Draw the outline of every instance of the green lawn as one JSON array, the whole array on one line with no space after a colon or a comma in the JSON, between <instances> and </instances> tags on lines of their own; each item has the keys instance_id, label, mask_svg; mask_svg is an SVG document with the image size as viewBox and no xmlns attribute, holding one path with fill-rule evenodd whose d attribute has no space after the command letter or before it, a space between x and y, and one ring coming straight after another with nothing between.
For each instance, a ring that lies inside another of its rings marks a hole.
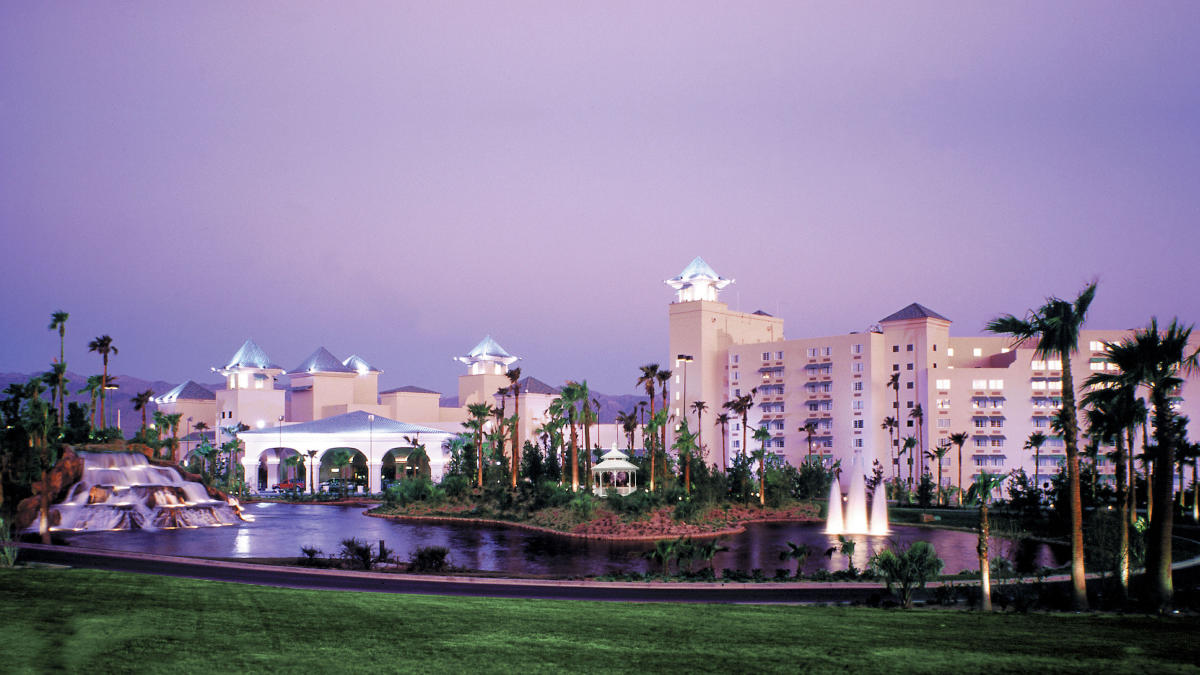
<instances>
[{"instance_id":1,"label":"green lawn","mask_svg":"<svg viewBox=\"0 0 1200 675\"><path fill-rule=\"evenodd\" d=\"M856 672L1196 672L1200 654L1200 619L1131 616L991 615L958 611L912 611L812 607L645 604L505 600L294 590L77 569L0 569L0 611L4 617L0 653L2 672L296 672L373 671L492 672L496 671L783 672L842 670Z\"/></svg>"}]
</instances>

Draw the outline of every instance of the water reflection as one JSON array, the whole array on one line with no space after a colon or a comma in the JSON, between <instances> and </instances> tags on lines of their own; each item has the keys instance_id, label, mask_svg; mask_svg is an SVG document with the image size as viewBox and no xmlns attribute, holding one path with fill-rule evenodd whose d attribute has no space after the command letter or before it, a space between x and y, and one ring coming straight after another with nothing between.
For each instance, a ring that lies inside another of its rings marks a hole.
<instances>
[{"instance_id":1,"label":"water reflection","mask_svg":"<svg viewBox=\"0 0 1200 675\"><path fill-rule=\"evenodd\" d=\"M376 546L381 540L404 561L419 547L436 545L448 547L452 564L463 568L524 574L574 576L648 571L651 565L642 555L654 546L648 542L611 542L570 539L512 528L436 523L408 523L364 516L362 508L320 505L256 504L248 508L256 519L228 527L181 530L75 533L65 537L75 545L169 555L232 558L300 557L302 546L315 546L327 554L337 554L342 539L352 536ZM825 550L838 545L837 537L824 534L823 526L781 523L750 524L745 533L722 540L729 550L718 554L712 564L717 569L763 570L770 577L776 568L794 569L794 562L779 559L788 541L807 544L815 551L805 565L805 572L845 569L847 559L837 552L827 559ZM922 540L932 543L950 573L977 568L974 533L895 526L887 537L855 536L854 566L864 569L870 556L882 548ZM1013 558L1018 570L1028 571L1065 562L1067 554L1040 543L993 539L992 552Z\"/></svg>"}]
</instances>

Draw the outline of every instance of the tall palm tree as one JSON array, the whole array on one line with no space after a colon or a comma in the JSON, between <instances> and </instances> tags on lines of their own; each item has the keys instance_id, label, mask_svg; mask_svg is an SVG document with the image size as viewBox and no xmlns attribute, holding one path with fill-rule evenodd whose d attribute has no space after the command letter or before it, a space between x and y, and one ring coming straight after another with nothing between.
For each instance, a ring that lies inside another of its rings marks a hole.
<instances>
[{"instance_id":1,"label":"tall palm tree","mask_svg":"<svg viewBox=\"0 0 1200 675\"><path fill-rule=\"evenodd\" d=\"M640 367L641 373L637 381L638 385L643 386L649 399L649 415L652 421L655 414L655 392L658 379L657 375L660 367L658 364L648 364ZM650 458L650 492L655 491L655 458L654 443L656 439L652 438L652 442L648 444L645 442L647 438L646 429L643 433L643 440Z\"/></svg>"},{"instance_id":2,"label":"tall palm tree","mask_svg":"<svg viewBox=\"0 0 1200 675\"><path fill-rule=\"evenodd\" d=\"M676 450L681 461L684 465L684 473L685 493L690 494L690 468L692 453L697 449L696 440L696 435L691 433L688 427L686 417L677 432L672 448Z\"/></svg>"},{"instance_id":3,"label":"tall palm tree","mask_svg":"<svg viewBox=\"0 0 1200 675\"><path fill-rule=\"evenodd\" d=\"M669 411L668 390L668 386L672 372L671 370L660 368L656 374L657 379L662 400L662 410ZM667 445L667 434L668 424L664 423L660 429L661 435L661 441L659 447L663 454L660 466L662 474L665 480L668 474L666 453ZM672 417L668 411L667 416L668 420Z\"/></svg>"},{"instance_id":4,"label":"tall palm tree","mask_svg":"<svg viewBox=\"0 0 1200 675\"><path fill-rule=\"evenodd\" d=\"M720 413L715 418L717 423L721 429L722 453L722 471L726 471L728 467L726 438L727 436L727 429L730 418L727 413Z\"/></svg>"},{"instance_id":5,"label":"tall palm tree","mask_svg":"<svg viewBox=\"0 0 1200 675\"><path fill-rule=\"evenodd\" d=\"M635 410L628 412L618 412L616 419L627 439L627 447L631 455L633 450L634 436L638 426L638 418Z\"/></svg>"},{"instance_id":6,"label":"tall palm tree","mask_svg":"<svg viewBox=\"0 0 1200 675\"><path fill-rule=\"evenodd\" d=\"M171 461L179 463L178 450L178 428L182 417L182 413L174 413L165 416L166 422L171 432L170 446L171 450Z\"/></svg>"},{"instance_id":7,"label":"tall palm tree","mask_svg":"<svg viewBox=\"0 0 1200 675\"><path fill-rule=\"evenodd\" d=\"M1044 444L1047 438L1043 432L1035 431L1030 433L1029 437L1023 446L1025 450L1033 450L1035 453L1035 465L1034 486L1040 496L1041 487L1039 481L1040 455L1040 449ZM1039 498L1039 506L1040 504L1040 497Z\"/></svg>"},{"instance_id":8,"label":"tall palm tree","mask_svg":"<svg viewBox=\"0 0 1200 675\"><path fill-rule=\"evenodd\" d=\"M900 373L901 372L895 371L889 376L886 386L894 390L895 398L894 411L895 409L895 417L897 421L897 429L899 426L899 420L901 415L899 405L899 395ZM897 430L897 447L899 444L899 433Z\"/></svg>"},{"instance_id":9,"label":"tall palm tree","mask_svg":"<svg viewBox=\"0 0 1200 675\"><path fill-rule=\"evenodd\" d=\"M102 356L103 368L103 380L106 384L108 380L108 366L109 356L118 354L119 350L112 344L112 338L106 334L91 340L88 345L89 351L98 353ZM105 402L106 398L105 389L101 387L100 394L100 415L102 427L107 427L107 421L105 413Z\"/></svg>"},{"instance_id":10,"label":"tall palm tree","mask_svg":"<svg viewBox=\"0 0 1200 675\"><path fill-rule=\"evenodd\" d=\"M1125 448L1126 432L1131 428L1134 408L1133 388L1123 387L1102 387L1090 389L1082 398L1091 435L1101 442L1115 444L1116 484L1119 516L1118 576L1122 597L1127 597L1130 571L1129 546L1129 496L1127 488L1127 460Z\"/></svg>"},{"instance_id":11,"label":"tall palm tree","mask_svg":"<svg viewBox=\"0 0 1200 675\"><path fill-rule=\"evenodd\" d=\"M708 406L706 402L702 400L697 400L690 404L692 411L696 413L697 419L697 446L703 458L705 454L703 449L702 434L703 426L702 417L703 413L708 410Z\"/></svg>"},{"instance_id":12,"label":"tall palm tree","mask_svg":"<svg viewBox=\"0 0 1200 675\"><path fill-rule=\"evenodd\" d=\"M962 448L968 438L968 432L957 432L949 435L949 440L957 447L957 457L956 461L957 473L957 482L956 480L958 507L963 507L963 494L962 469L963 464L962 459Z\"/></svg>"},{"instance_id":13,"label":"tall palm tree","mask_svg":"<svg viewBox=\"0 0 1200 675\"><path fill-rule=\"evenodd\" d=\"M943 441L943 443L927 451L927 457L932 461L936 460L938 469L937 494L937 499L939 507L943 505L942 473L943 469L943 460L950 448L950 444Z\"/></svg>"},{"instance_id":14,"label":"tall palm tree","mask_svg":"<svg viewBox=\"0 0 1200 675\"><path fill-rule=\"evenodd\" d=\"M506 374L510 384L509 389L514 398L514 411L512 435L512 451L511 455L512 465L512 476L511 487L516 488L520 466L520 445L522 440L519 433L519 424L520 420L519 409L521 367L509 369Z\"/></svg>"},{"instance_id":15,"label":"tall palm tree","mask_svg":"<svg viewBox=\"0 0 1200 675\"><path fill-rule=\"evenodd\" d=\"M886 416L881 424L881 429L887 430L889 434L889 458L893 460L893 478L900 478L900 472L898 460L898 441L899 425L895 416ZM892 441L894 432L897 440Z\"/></svg>"},{"instance_id":16,"label":"tall palm tree","mask_svg":"<svg viewBox=\"0 0 1200 675\"><path fill-rule=\"evenodd\" d=\"M1188 344L1193 330L1191 326L1182 326L1174 319L1164 330L1160 330L1156 317L1152 318L1148 328L1138 331L1130 338L1108 348L1108 354L1120 369L1110 377L1097 377L1097 383L1105 382L1119 386L1146 386L1152 406L1155 443L1146 449L1154 464L1149 502L1152 506L1146 552L1145 568L1151 580L1152 603L1161 611L1170 607L1173 595L1171 536L1173 532L1173 471L1175 451L1181 440L1174 432L1176 413L1172 410L1170 396L1184 382L1179 375L1192 373L1200 364L1200 350L1189 352Z\"/></svg>"},{"instance_id":17,"label":"tall palm tree","mask_svg":"<svg viewBox=\"0 0 1200 675\"><path fill-rule=\"evenodd\" d=\"M578 491L580 483L579 476L578 445L578 438L575 424L579 413L576 405L584 399L582 386L578 382L569 381L561 388L560 393L570 430L570 456L572 487L572 491Z\"/></svg>"},{"instance_id":18,"label":"tall palm tree","mask_svg":"<svg viewBox=\"0 0 1200 675\"><path fill-rule=\"evenodd\" d=\"M920 452L924 450L923 433L923 427L924 413L921 404L917 403L909 412L909 416L915 423L917 435L917 442L918 452L917 459L921 459ZM924 464L922 466L922 474L926 473Z\"/></svg>"},{"instance_id":19,"label":"tall palm tree","mask_svg":"<svg viewBox=\"0 0 1200 675\"><path fill-rule=\"evenodd\" d=\"M981 575L981 610L992 612L992 606L990 590L990 564L988 546L990 531L988 516L988 508L994 492L1002 486L1004 476L982 471L970 488L967 497L968 501L980 505L980 526L977 549L979 559Z\"/></svg>"},{"instance_id":20,"label":"tall palm tree","mask_svg":"<svg viewBox=\"0 0 1200 675\"><path fill-rule=\"evenodd\" d=\"M1007 313L987 323L986 331L1012 336L1014 347L1032 339L1036 342L1035 355L1039 358L1056 356L1063 362L1061 379L1063 402L1063 416L1068 485L1068 500L1071 523L1073 605L1076 610L1084 610L1088 607L1084 563L1084 550L1078 450L1078 428L1074 386L1071 369L1071 355L1077 351L1080 332L1096 290L1094 282L1084 288L1073 302L1052 297L1040 308L1029 311L1023 320Z\"/></svg>"},{"instance_id":21,"label":"tall palm tree","mask_svg":"<svg viewBox=\"0 0 1200 675\"><path fill-rule=\"evenodd\" d=\"M484 426L493 413L494 407L487 402L468 404L468 421L464 425L474 433L478 464L477 469L477 487L483 488L483 471L484 459L483 446Z\"/></svg>"},{"instance_id":22,"label":"tall palm tree","mask_svg":"<svg viewBox=\"0 0 1200 675\"><path fill-rule=\"evenodd\" d=\"M65 327L66 323L69 318L69 313L59 310L52 313L51 320L47 330L57 330L60 337L60 355L58 363L62 364L65 374ZM65 381L58 385L57 391L59 412L59 424L62 425L63 421L63 410L65 407L65 399L64 388L66 383Z\"/></svg>"},{"instance_id":23,"label":"tall palm tree","mask_svg":"<svg viewBox=\"0 0 1200 675\"><path fill-rule=\"evenodd\" d=\"M147 390L137 393L133 396L132 400L135 411L141 411L142 422L141 426L143 433L147 427L147 416L148 406L154 395L152 390Z\"/></svg>"},{"instance_id":24,"label":"tall palm tree","mask_svg":"<svg viewBox=\"0 0 1200 675\"><path fill-rule=\"evenodd\" d=\"M807 461L812 461L813 453L813 438L817 429L816 423L810 420L805 422L806 423L797 429L803 432L806 434L808 452L807 457Z\"/></svg>"},{"instance_id":25,"label":"tall palm tree","mask_svg":"<svg viewBox=\"0 0 1200 675\"><path fill-rule=\"evenodd\" d=\"M743 435L741 447L743 458L746 454L748 415L754 403L753 398L757 391L757 388L752 388L749 393L735 397L734 399L723 404L724 407L741 417Z\"/></svg>"},{"instance_id":26,"label":"tall palm tree","mask_svg":"<svg viewBox=\"0 0 1200 675\"><path fill-rule=\"evenodd\" d=\"M759 477L760 481L759 490L760 506L765 507L765 467L766 443L772 438L766 424L761 424L756 430L753 436L755 440L760 442L760 448L758 453L759 463Z\"/></svg>"},{"instance_id":27,"label":"tall palm tree","mask_svg":"<svg viewBox=\"0 0 1200 675\"><path fill-rule=\"evenodd\" d=\"M582 482L587 490L591 488L590 473L591 441L591 426L593 414L590 391L585 379L577 383L579 389L578 394L578 400L581 404L579 419L582 427L583 445L583 460L584 468Z\"/></svg>"}]
</instances>

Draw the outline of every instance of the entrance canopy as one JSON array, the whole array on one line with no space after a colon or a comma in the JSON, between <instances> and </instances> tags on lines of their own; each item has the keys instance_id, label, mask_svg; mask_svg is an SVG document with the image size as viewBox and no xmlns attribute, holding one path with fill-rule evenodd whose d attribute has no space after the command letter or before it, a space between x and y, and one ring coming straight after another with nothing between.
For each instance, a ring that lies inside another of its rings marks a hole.
<instances>
[{"instance_id":1,"label":"entrance canopy","mask_svg":"<svg viewBox=\"0 0 1200 675\"><path fill-rule=\"evenodd\" d=\"M381 492L382 459L390 449L398 447L412 447L414 441L425 446L433 479L439 481L448 460L442 449L443 443L455 434L446 431L399 421L361 411L356 411L319 420L240 432L237 438L245 443L245 454L242 461L249 476L251 467L256 468L263 453L272 448L281 447L294 449L307 459L311 450L318 466L325 452L334 448L345 447L356 449L367 458L370 493ZM308 484L307 489L311 493L315 486Z\"/></svg>"}]
</instances>

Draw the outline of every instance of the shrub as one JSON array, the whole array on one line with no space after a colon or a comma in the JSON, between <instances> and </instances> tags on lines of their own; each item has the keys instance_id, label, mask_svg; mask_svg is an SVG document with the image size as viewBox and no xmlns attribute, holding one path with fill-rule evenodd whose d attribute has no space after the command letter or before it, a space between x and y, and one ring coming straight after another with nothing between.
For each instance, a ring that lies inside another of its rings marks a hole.
<instances>
[{"instance_id":1,"label":"shrub","mask_svg":"<svg viewBox=\"0 0 1200 675\"><path fill-rule=\"evenodd\" d=\"M924 588L926 581L940 573L944 563L936 554L934 547L926 541L916 541L906 550L886 549L871 557L869 568L884 578L889 594L895 584L899 586L900 601L905 608L912 608L912 592L916 586Z\"/></svg>"},{"instance_id":2,"label":"shrub","mask_svg":"<svg viewBox=\"0 0 1200 675\"><path fill-rule=\"evenodd\" d=\"M301 551L306 557L302 563L311 566L316 564L317 557L322 553L321 549L310 545L301 546Z\"/></svg>"},{"instance_id":3,"label":"shrub","mask_svg":"<svg viewBox=\"0 0 1200 675\"><path fill-rule=\"evenodd\" d=\"M448 566L447 558L450 551L445 547L439 546L427 546L416 549L411 555L409 563L409 572L441 572L446 570Z\"/></svg>"},{"instance_id":4,"label":"shrub","mask_svg":"<svg viewBox=\"0 0 1200 675\"><path fill-rule=\"evenodd\" d=\"M0 566L7 567L11 567L15 564L18 554L19 548L7 545L11 540L9 528L9 524L2 518L0 518Z\"/></svg>"},{"instance_id":5,"label":"shrub","mask_svg":"<svg viewBox=\"0 0 1200 675\"><path fill-rule=\"evenodd\" d=\"M699 501L689 498L685 498L677 502L673 510L673 518L676 520L686 522L690 521L700 514L703 505Z\"/></svg>"},{"instance_id":6,"label":"shrub","mask_svg":"<svg viewBox=\"0 0 1200 675\"><path fill-rule=\"evenodd\" d=\"M365 570L370 570L374 562L375 557L371 545L365 542L360 541L355 538L342 539L341 546L341 557L348 562L358 564Z\"/></svg>"},{"instance_id":7,"label":"shrub","mask_svg":"<svg viewBox=\"0 0 1200 675\"><path fill-rule=\"evenodd\" d=\"M570 508L573 514L581 520L589 520L594 512L596 504L592 495L586 492L577 492L570 502Z\"/></svg>"},{"instance_id":8,"label":"shrub","mask_svg":"<svg viewBox=\"0 0 1200 675\"><path fill-rule=\"evenodd\" d=\"M448 475L441 481L440 486L445 495L451 498L456 499L465 495L470 489L470 484L466 476L460 475Z\"/></svg>"},{"instance_id":9,"label":"shrub","mask_svg":"<svg viewBox=\"0 0 1200 675\"><path fill-rule=\"evenodd\" d=\"M384 498L386 504L399 506L403 507L415 502L439 503L445 498L445 491L442 487L436 486L428 479L423 477L415 477L400 480L390 486L385 493Z\"/></svg>"}]
</instances>

